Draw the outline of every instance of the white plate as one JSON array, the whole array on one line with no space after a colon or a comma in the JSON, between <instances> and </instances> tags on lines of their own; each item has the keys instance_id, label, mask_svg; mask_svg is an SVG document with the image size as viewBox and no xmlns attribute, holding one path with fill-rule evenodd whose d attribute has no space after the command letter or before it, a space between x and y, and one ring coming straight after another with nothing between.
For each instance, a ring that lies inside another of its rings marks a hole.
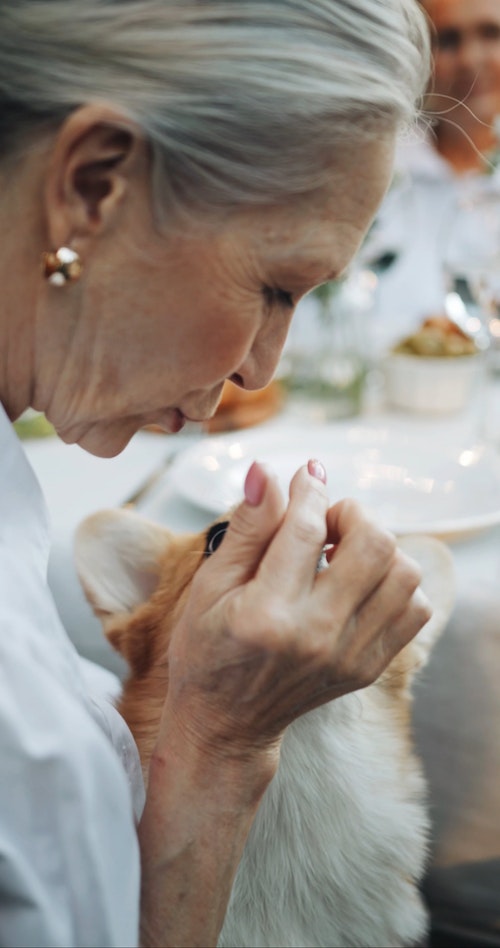
<instances>
[{"instance_id":1,"label":"white plate","mask_svg":"<svg viewBox=\"0 0 500 948\"><path fill-rule=\"evenodd\" d=\"M332 502L347 496L357 499L390 530L398 534L415 532L449 534L483 528L500 522L500 457L493 449L479 445L468 448L446 443L441 427L411 426L406 423L382 424L360 422L353 424L344 423L317 428L272 424L248 431L207 438L195 444L178 456L171 470L174 487L187 501L218 515L241 500L245 476L253 460L264 461L275 470L285 495L291 477L298 467L312 457L320 459L327 470L329 494Z\"/></svg>"}]
</instances>

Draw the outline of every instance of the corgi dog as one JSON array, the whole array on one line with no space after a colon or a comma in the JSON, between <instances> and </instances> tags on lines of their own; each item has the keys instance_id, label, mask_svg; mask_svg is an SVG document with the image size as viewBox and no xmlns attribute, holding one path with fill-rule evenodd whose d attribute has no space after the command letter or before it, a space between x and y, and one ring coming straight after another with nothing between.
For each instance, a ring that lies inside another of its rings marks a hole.
<instances>
[{"instance_id":1,"label":"corgi dog","mask_svg":"<svg viewBox=\"0 0 500 948\"><path fill-rule=\"evenodd\" d=\"M400 539L402 548L421 565L423 589L433 605L433 616L416 638L401 651L375 683L357 692L348 694L303 715L286 729L277 773L266 790L249 835L235 879L219 944L221 948L327 946L374 948L423 944L427 927L426 911L418 891L425 866L429 831L424 775L412 746L410 686L415 673L423 666L452 609L454 597L453 565L449 549L437 539L417 535ZM176 535L128 510L100 512L84 521L76 535L76 561L81 583L111 642L131 668L118 706L137 742L146 781L168 683L168 649L170 633L184 605L194 573L223 537L225 525L218 522L204 533Z\"/></svg>"}]
</instances>

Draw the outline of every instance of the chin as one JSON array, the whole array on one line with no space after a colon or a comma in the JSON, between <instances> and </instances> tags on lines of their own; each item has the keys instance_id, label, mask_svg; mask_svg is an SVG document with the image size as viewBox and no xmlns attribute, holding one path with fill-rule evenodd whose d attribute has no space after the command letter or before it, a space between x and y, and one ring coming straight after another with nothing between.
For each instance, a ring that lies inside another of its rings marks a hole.
<instances>
[{"instance_id":1,"label":"chin","mask_svg":"<svg viewBox=\"0 0 500 948\"><path fill-rule=\"evenodd\" d=\"M152 422L151 416L141 415L130 415L125 417L112 420L97 420L93 422L76 424L59 428L55 425L58 436L67 444L77 444L86 451L98 457L111 458L120 454L126 447L136 433ZM181 430L186 420L182 412L178 409L169 409L159 417L154 417L153 422L168 434L174 434Z\"/></svg>"},{"instance_id":2,"label":"chin","mask_svg":"<svg viewBox=\"0 0 500 948\"><path fill-rule=\"evenodd\" d=\"M117 456L125 449L136 432L135 428L133 431L116 433L108 430L105 434L99 431L95 431L91 430L87 432L79 439L76 442L82 449L95 456L103 458L112 458Z\"/></svg>"},{"instance_id":3,"label":"chin","mask_svg":"<svg viewBox=\"0 0 500 948\"><path fill-rule=\"evenodd\" d=\"M139 425L130 426L124 426L120 429L116 423L97 423L93 425L86 425L80 429L76 426L64 429L56 428L56 432L63 442L70 445L75 444L94 456L105 458L115 457L123 451L139 428Z\"/></svg>"}]
</instances>

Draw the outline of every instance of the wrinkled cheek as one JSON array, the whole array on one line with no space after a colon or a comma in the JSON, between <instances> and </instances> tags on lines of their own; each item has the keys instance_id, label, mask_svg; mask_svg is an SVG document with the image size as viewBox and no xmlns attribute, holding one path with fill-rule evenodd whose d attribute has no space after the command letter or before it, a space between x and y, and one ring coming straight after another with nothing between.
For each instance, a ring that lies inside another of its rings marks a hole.
<instances>
[{"instance_id":1,"label":"wrinkled cheek","mask_svg":"<svg viewBox=\"0 0 500 948\"><path fill-rule=\"evenodd\" d=\"M217 327L213 332L206 334L199 344L196 359L193 366L199 380L204 374L206 384L213 384L219 380L227 377L237 371L246 359L252 348L254 340L254 333L241 331L236 324Z\"/></svg>"}]
</instances>

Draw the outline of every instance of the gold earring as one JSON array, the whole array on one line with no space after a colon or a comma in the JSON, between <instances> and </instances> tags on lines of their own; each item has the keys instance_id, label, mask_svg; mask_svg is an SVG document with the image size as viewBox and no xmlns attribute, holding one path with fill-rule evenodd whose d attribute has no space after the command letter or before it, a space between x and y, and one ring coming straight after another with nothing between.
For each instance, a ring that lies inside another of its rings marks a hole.
<instances>
[{"instance_id":1,"label":"gold earring","mask_svg":"<svg viewBox=\"0 0 500 948\"><path fill-rule=\"evenodd\" d=\"M80 277L83 268L81 260L78 254L68 247L61 247L57 251L44 253L42 258L43 270L43 275L51 285L58 287L64 286L66 283L77 281Z\"/></svg>"}]
</instances>

